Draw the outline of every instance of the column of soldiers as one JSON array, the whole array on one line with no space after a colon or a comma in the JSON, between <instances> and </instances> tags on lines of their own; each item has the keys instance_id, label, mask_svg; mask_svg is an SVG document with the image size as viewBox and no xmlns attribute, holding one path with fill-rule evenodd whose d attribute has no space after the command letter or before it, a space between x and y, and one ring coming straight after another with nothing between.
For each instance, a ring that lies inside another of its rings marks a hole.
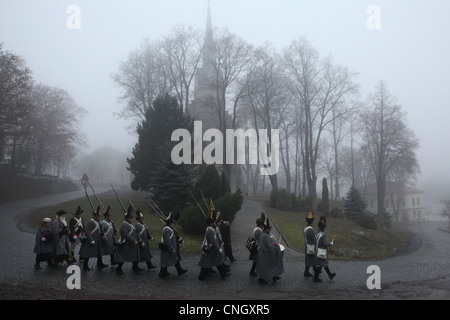
<instances>
[{"instance_id":1,"label":"column of soldiers","mask_svg":"<svg viewBox=\"0 0 450 320\"><path fill-rule=\"evenodd\" d=\"M34 250L36 257L35 269L41 269L40 262L46 261L49 266L55 266L65 261L69 265L75 263L75 250L79 246L79 256L83 263L83 270L90 271L89 262L91 258L97 258L97 268L102 269L109 266L103 262L103 256L110 256L111 265L117 265L115 272L119 275L124 275L122 268L125 262L131 262L133 272L138 273L144 270L138 266L139 262L145 262L148 270L156 268L151 261L153 257L150 251L149 241L154 240L145 224L145 219L141 210L136 210L136 223L133 223L134 215L132 205L124 214L124 219L118 231L113 224L110 205L103 214L104 219L100 222L101 212L100 206L94 211L90 220L85 223L82 217L83 210L79 206L67 225L65 216L67 212L60 210L53 222L48 218L43 219L42 223L36 234L36 240ZM174 227L176 222L171 214L162 221L166 224L162 232L162 239L160 244L161 254L160 262L161 268L159 275L162 279L169 275L167 268L174 265L179 276L188 271L181 267L180 245L183 241ZM116 242L116 235L120 235L120 239Z\"/></svg>"},{"instance_id":2,"label":"column of soldiers","mask_svg":"<svg viewBox=\"0 0 450 320\"><path fill-rule=\"evenodd\" d=\"M145 223L145 219L141 210L134 210L131 205L124 214L124 219L118 231L111 220L112 214L109 206L103 214L104 219L100 222L101 210L100 206L94 211L90 220L85 223L82 218L83 211L79 206L67 225L65 211L59 210L54 221L48 218L44 219L36 235L36 242L34 250L36 254L36 261L35 268L40 269L40 262L46 261L51 266L64 262L71 264L75 262L75 250L79 246L79 256L83 263L83 270L90 271L89 262L91 258L97 258L97 268L102 269L109 266L103 262L103 256L109 256L111 265L117 265L115 272L119 275L125 274L122 269L125 262L131 262L133 272L138 273L144 270L138 266L140 262L145 262L148 270L156 268L152 263L153 256L150 251L149 242L153 239ZM270 280L277 282L284 271L282 246L278 242L271 234L271 227L270 220L262 213L260 218L256 219L256 226L252 233L256 244L251 250L249 259L253 261L249 276L258 277L258 282L266 285ZM211 206L210 214L206 219L206 228L199 261L200 272L198 279L203 281L216 272L214 268L219 272L220 277L224 279L229 276L230 266L225 264L226 257L223 238L219 229L220 214ZM319 229L317 233L313 229L314 214L310 210L306 217L307 226L303 229L305 241L305 262L304 277L313 277L313 282L322 282L319 276L323 267L331 280L337 275L331 272L328 266L328 248L333 246L333 240L329 241L325 233L326 217L320 217L318 225ZM162 231L161 241L158 246L161 251L159 277L164 278L169 276L168 267L175 267L178 275L182 275L188 271L181 267L180 245L183 241L175 228L176 219L170 213L168 217L159 216L165 225ZM120 239L116 241L116 235L120 235ZM136 217L136 224L132 221ZM313 274L309 271L313 268Z\"/></svg>"}]
</instances>

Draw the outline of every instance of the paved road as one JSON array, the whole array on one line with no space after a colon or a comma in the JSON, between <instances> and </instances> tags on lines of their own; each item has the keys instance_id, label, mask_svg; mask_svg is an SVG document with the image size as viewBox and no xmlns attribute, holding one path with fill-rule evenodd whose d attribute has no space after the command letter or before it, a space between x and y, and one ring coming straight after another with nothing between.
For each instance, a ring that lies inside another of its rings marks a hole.
<instances>
[{"instance_id":1,"label":"paved road","mask_svg":"<svg viewBox=\"0 0 450 320\"><path fill-rule=\"evenodd\" d=\"M297 251L287 248L284 257L285 271L280 281L274 284L262 285L248 275L251 263L248 259L248 252L244 246L246 240L251 233L263 208L259 202L246 199L242 208L237 214L232 227L233 250L237 261L232 264L231 276L223 281L217 275L204 282L198 280L199 269L197 265L200 254L183 254L182 266L190 271L181 277L175 275L175 270L168 270L173 274L167 279L159 279L158 269L136 274L131 273L131 263L124 266L125 276L116 276L112 266L102 270L96 270L94 258L90 263L92 271L82 272L81 281L82 290L91 294L118 295L134 298L195 299L300 299L308 298L361 299L450 299L450 234L439 230L440 223L430 223L412 226L412 230L422 241L420 248L414 252L385 259L364 261L330 261L330 268L338 274L333 281L327 281L325 273L321 276L325 281L319 285L303 277L303 255ZM22 201L0 205L0 240L1 246L0 283L17 285L24 284L46 283L63 292L67 290L66 283L68 276L65 266L50 269L34 270L34 234L18 227L22 216L39 208L53 205L77 198L81 198L85 195L81 191ZM365 284L369 276L366 272L369 265L378 265L381 269L382 290L368 290ZM153 264L159 265L159 252L154 250ZM277 231L273 230L275 237L279 236Z\"/></svg>"}]
</instances>

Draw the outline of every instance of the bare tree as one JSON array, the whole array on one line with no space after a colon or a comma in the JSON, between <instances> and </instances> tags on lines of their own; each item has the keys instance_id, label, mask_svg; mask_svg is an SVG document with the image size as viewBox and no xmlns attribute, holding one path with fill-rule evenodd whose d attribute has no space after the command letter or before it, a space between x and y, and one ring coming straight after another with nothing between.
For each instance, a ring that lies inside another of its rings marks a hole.
<instances>
[{"instance_id":1,"label":"bare tree","mask_svg":"<svg viewBox=\"0 0 450 320\"><path fill-rule=\"evenodd\" d=\"M310 45L306 39L302 38L293 42L285 51L284 57L287 68L295 84L292 90L296 99L298 107L302 109L303 123L303 136L304 146L303 162L307 180L309 197L316 198L317 166L321 137L324 130L328 125L344 114L344 108L338 109L344 102L347 95L353 94L357 91L357 87L353 81L354 74L350 72L345 68L336 65L332 62L331 58L320 60L318 51Z\"/></svg>"},{"instance_id":2,"label":"bare tree","mask_svg":"<svg viewBox=\"0 0 450 320\"><path fill-rule=\"evenodd\" d=\"M154 100L161 94L168 92L172 89L172 84L169 77L169 69L163 62L160 50L161 46L159 42L152 43L145 39L140 48L130 53L127 61L120 63L118 72L111 75L113 80L122 90L119 100L126 103L122 110L117 116L121 118L133 119L136 122L144 121L146 112L151 107Z\"/></svg>"},{"instance_id":3,"label":"bare tree","mask_svg":"<svg viewBox=\"0 0 450 320\"><path fill-rule=\"evenodd\" d=\"M11 52L3 50L3 44L0 42L0 160L3 160L4 151L8 138L12 136L17 139L21 130L20 127L22 119L30 112L29 95L33 83L30 69L26 67L25 62L22 58Z\"/></svg>"},{"instance_id":4,"label":"bare tree","mask_svg":"<svg viewBox=\"0 0 450 320\"><path fill-rule=\"evenodd\" d=\"M180 105L186 112L190 101L191 94L193 90L192 86L195 74L201 60L203 52L202 33L198 31L194 31L192 27L187 27L183 25L177 25L172 29L172 33L162 41L162 62L167 68L168 74L174 91Z\"/></svg>"},{"instance_id":5,"label":"bare tree","mask_svg":"<svg viewBox=\"0 0 450 320\"><path fill-rule=\"evenodd\" d=\"M406 123L405 116L395 98L388 90L384 82L380 81L376 88L374 93L369 96L367 108L361 115L361 122L364 126L363 137L364 146L371 161L371 165L374 172L377 186L377 191L378 215L380 219L384 212L384 205L386 190L386 181L389 174L395 168L401 168L406 172L412 173L418 169L418 165L415 153L419 146L418 141L413 131L408 128Z\"/></svg>"},{"instance_id":6,"label":"bare tree","mask_svg":"<svg viewBox=\"0 0 450 320\"><path fill-rule=\"evenodd\" d=\"M61 168L67 165L73 155L73 149L78 145L86 143L84 136L78 131L77 124L80 119L87 111L77 105L67 92L61 89L54 88L39 84L34 87L31 94L31 98L33 102L32 112L27 119L25 127L28 134L29 143L26 144L31 148L28 152L35 165L35 174L40 175L47 171L52 167L57 168L58 175Z\"/></svg>"}]
</instances>

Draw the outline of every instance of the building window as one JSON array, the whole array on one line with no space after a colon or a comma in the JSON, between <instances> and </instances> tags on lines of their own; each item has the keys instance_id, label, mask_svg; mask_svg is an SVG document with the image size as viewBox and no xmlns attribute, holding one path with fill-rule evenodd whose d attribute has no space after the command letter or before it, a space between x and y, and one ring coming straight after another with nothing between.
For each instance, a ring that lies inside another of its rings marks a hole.
<instances>
[{"instance_id":1,"label":"building window","mask_svg":"<svg viewBox=\"0 0 450 320\"><path fill-rule=\"evenodd\" d=\"M405 199L406 198L402 198L401 201L401 206L404 207L406 206Z\"/></svg>"},{"instance_id":2,"label":"building window","mask_svg":"<svg viewBox=\"0 0 450 320\"><path fill-rule=\"evenodd\" d=\"M412 198L412 206L415 206L415 198Z\"/></svg>"},{"instance_id":3,"label":"building window","mask_svg":"<svg viewBox=\"0 0 450 320\"><path fill-rule=\"evenodd\" d=\"M417 204L419 207L420 203L420 198L417 198Z\"/></svg>"}]
</instances>

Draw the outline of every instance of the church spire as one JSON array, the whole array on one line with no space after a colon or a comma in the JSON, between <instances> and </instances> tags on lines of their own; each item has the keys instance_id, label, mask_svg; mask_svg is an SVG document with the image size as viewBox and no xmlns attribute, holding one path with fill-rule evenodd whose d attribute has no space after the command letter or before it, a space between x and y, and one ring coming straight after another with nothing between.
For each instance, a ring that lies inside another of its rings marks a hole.
<instances>
[{"instance_id":1,"label":"church spire","mask_svg":"<svg viewBox=\"0 0 450 320\"><path fill-rule=\"evenodd\" d=\"M211 13L210 0L208 0L207 24L206 26L205 37L204 48L203 59L204 65L208 62L215 61L213 60L214 54L214 39L212 21L211 17Z\"/></svg>"}]
</instances>

